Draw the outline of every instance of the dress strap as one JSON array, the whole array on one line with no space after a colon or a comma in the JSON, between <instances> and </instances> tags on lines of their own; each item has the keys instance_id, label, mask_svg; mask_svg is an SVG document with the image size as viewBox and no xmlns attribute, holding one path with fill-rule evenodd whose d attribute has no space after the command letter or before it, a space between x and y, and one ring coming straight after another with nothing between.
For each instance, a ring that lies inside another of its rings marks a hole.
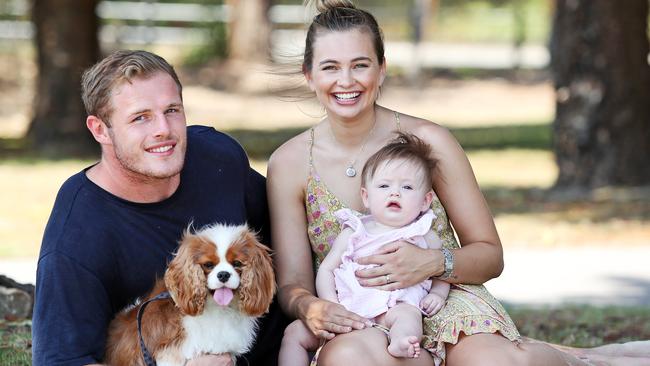
<instances>
[{"instance_id":1,"label":"dress strap","mask_svg":"<svg viewBox=\"0 0 650 366\"><path fill-rule=\"evenodd\" d=\"M311 128L310 129L309 149L309 162L310 170L313 169L313 155L312 150L313 152L314 138L314 127L313 127Z\"/></svg>"},{"instance_id":2,"label":"dress strap","mask_svg":"<svg viewBox=\"0 0 650 366\"><path fill-rule=\"evenodd\" d=\"M399 112L395 111L394 112L397 128L398 131L401 131L400 117Z\"/></svg>"}]
</instances>

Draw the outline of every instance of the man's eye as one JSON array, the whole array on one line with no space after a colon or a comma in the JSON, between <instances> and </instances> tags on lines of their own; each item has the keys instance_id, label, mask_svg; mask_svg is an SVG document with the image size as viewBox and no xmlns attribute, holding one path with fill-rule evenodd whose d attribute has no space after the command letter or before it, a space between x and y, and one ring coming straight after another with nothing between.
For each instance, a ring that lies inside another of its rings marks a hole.
<instances>
[{"instance_id":1,"label":"man's eye","mask_svg":"<svg viewBox=\"0 0 650 366\"><path fill-rule=\"evenodd\" d=\"M170 108L168 109L167 109L165 113L174 113L179 112L179 109L177 108Z\"/></svg>"},{"instance_id":2,"label":"man's eye","mask_svg":"<svg viewBox=\"0 0 650 366\"><path fill-rule=\"evenodd\" d=\"M202 266L204 269L209 270L213 269L215 267L215 263L211 262L205 262L207 263L203 263Z\"/></svg>"},{"instance_id":3,"label":"man's eye","mask_svg":"<svg viewBox=\"0 0 650 366\"><path fill-rule=\"evenodd\" d=\"M241 262L237 260L235 260L234 262L233 260L232 266L236 268L242 267L243 266L242 262Z\"/></svg>"},{"instance_id":4,"label":"man's eye","mask_svg":"<svg viewBox=\"0 0 650 366\"><path fill-rule=\"evenodd\" d=\"M367 64L357 64L353 67L356 68L366 68L370 66Z\"/></svg>"}]
</instances>

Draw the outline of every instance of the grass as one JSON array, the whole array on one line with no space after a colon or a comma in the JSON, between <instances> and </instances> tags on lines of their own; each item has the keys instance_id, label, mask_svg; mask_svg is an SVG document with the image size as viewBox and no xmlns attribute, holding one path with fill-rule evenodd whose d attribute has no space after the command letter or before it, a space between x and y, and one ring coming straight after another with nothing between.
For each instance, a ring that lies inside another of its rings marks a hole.
<instances>
[{"instance_id":1,"label":"grass","mask_svg":"<svg viewBox=\"0 0 650 366\"><path fill-rule=\"evenodd\" d=\"M34 257L38 254L38 250L43 232L58 189L69 176L79 171L91 163L87 161L73 160L49 161L10 160L0 163L0 188L12 194L3 194L3 198L0 202L0 240L3 244L0 250L0 258L13 257Z\"/></svg>"},{"instance_id":2,"label":"grass","mask_svg":"<svg viewBox=\"0 0 650 366\"><path fill-rule=\"evenodd\" d=\"M9 365L14 366L31 365L31 321L13 322L6 322L0 321L0 365Z\"/></svg>"},{"instance_id":3,"label":"grass","mask_svg":"<svg viewBox=\"0 0 650 366\"><path fill-rule=\"evenodd\" d=\"M496 150L517 148L522 149L542 149L547 150L551 148L551 130L548 123L528 124L530 123L498 126L451 128L451 131L466 150ZM307 129L307 127L295 127L289 128L264 130L234 129L226 131L244 146L251 157L258 159L265 159L278 147L290 138Z\"/></svg>"},{"instance_id":4,"label":"grass","mask_svg":"<svg viewBox=\"0 0 650 366\"><path fill-rule=\"evenodd\" d=\"M646 307L642 308L628 307L607 307L573 306L546 308L528 308L507 306L509 312L517 326L523 336L558 344L577 347L592 347L610 343L619 343L637 340L650 339L650 309ZM0 365L31 365L31 321L12 323L0 322Z\"/></svg>"},{"instance_id":5,"label":"grass","mask_svg":"<svg viewBox=\"0 0 650 366\"><path fill-rule=\"evenodd\" d=\"M552 185L557 175L557 170L551 153L543 150L508 149L471 151L468 154L478 180L487 198L504 245L508 247L551 247L591 245L625 246L634 245L647 245L650 234L650 210L649 197L618 198L615 194L598 200L576 201L551 201L545 195L545 189ZM12 193L4 195L0 203L0 236L3 244L0 248L0 258L34 257L38 255L42 235L57 192L62 183L71 175L91 164L89 160L35 161L14 159L0 161L0 176L12 178L0 180L0 190ZM252 166L264 175L266 170L266 160L253 160Z\"/></svg>"},{"instance_id":6,"label":"grass","mask_svg":"<svg viewBox=\"0 0 650 366\"><path fill-rule=\"evenodd\" d=\"M508 307L508 311L523 336L569 346L580 347L594 347L609 343L620 343L638 340L650 339L650 309L646 307L600 307L571 305L571 306L548 308L538 308Z\"/></svg>"},{"instance_id":7,"label":"grass","mask_svg":"<svg viewBox=\"0 0 650 366\"><path fill-rule=\"evenodd\" d=\"M594 201L560 202L549 200L543 191L554 183L557 172L552 153L545 150L515 149L469 151L468 155L478 180L486 195L505 247L519 246L612 245L647 245L650 234L650 210L649 197L639 197L635 200L618 199L614 196ZM14 159L0 161L0 190L6 193L0 203L0 258L37 257L43 231L57 192L62 183L71 175L91 164L91 160L61 160L57 161ZM254 159L252 166L264 175L266 168L265 160ZM258 138L251 134L251 140L242 139L248 149L252 149Z\"/></svg>"}]
</instances>

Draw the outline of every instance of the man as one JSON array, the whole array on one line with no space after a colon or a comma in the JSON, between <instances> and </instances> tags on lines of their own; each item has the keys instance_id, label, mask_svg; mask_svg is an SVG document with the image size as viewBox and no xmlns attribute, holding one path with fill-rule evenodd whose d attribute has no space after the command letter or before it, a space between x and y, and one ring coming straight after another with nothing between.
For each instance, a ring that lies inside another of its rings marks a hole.
<instances>
[{"instance_id":1,"label":"man","mask_svg":"<svg viewBox=\"0 0 650 366\"><path fill-rule=\"evenodd\" d=\"M108 325L116 313L150 290L155 280L162 276L183 232L190 223L197 228L216 222L235 224L247 223L260 231L263 239L268 238L268 219L264 178L250 168L245 153L235 141L211 128L199 126L186 127L182 96L182 87L173 68L162 57L143 51L117 51L85 72L82 82L83 100L88 114L86 125L101 147L101 158L99 162L68 179L60 189L45 231L38 264L33 329L33 365L83 365L100 363L103 357ZM275 302L262 322L254 348L244 356L250 365L275 365L285 319ZM187 365L229 365L228 355L207 355L191 361Z\"/></svg>"}]
</instances>

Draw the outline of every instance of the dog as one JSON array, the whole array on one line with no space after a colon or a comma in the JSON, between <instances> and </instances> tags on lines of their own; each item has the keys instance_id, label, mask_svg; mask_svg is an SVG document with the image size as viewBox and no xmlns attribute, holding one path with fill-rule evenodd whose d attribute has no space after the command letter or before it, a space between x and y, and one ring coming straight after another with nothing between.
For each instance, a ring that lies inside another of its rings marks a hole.
<instances>
[{"instance_id":1,"label":"dog","mask_svg":"<svg viewBox=\"0 0 650 366\"><path fill-rule=\"evenodd\" d=\"M186 361L202 354L230 353L233 358L248 351L254 341L257 329L257 318L267 312L275 293L276 287L269 249L258 241L255 234L250 231L246 225L233 226L220 224L213 224L192 233L190 227L185 231L177 252L168 266L163 279L158 280L150 294L141 302L119 313L109 326L105 363L116 366L152 364L145 361L146 349L159 366L184 365ZM138 333L138 309L148 305L146 311L142 311L141 338ZM166 295L167 290L171 298L147 302L161 294ZM142 338L145 349L139 346Z\"/></svg>"}]
</instances>

